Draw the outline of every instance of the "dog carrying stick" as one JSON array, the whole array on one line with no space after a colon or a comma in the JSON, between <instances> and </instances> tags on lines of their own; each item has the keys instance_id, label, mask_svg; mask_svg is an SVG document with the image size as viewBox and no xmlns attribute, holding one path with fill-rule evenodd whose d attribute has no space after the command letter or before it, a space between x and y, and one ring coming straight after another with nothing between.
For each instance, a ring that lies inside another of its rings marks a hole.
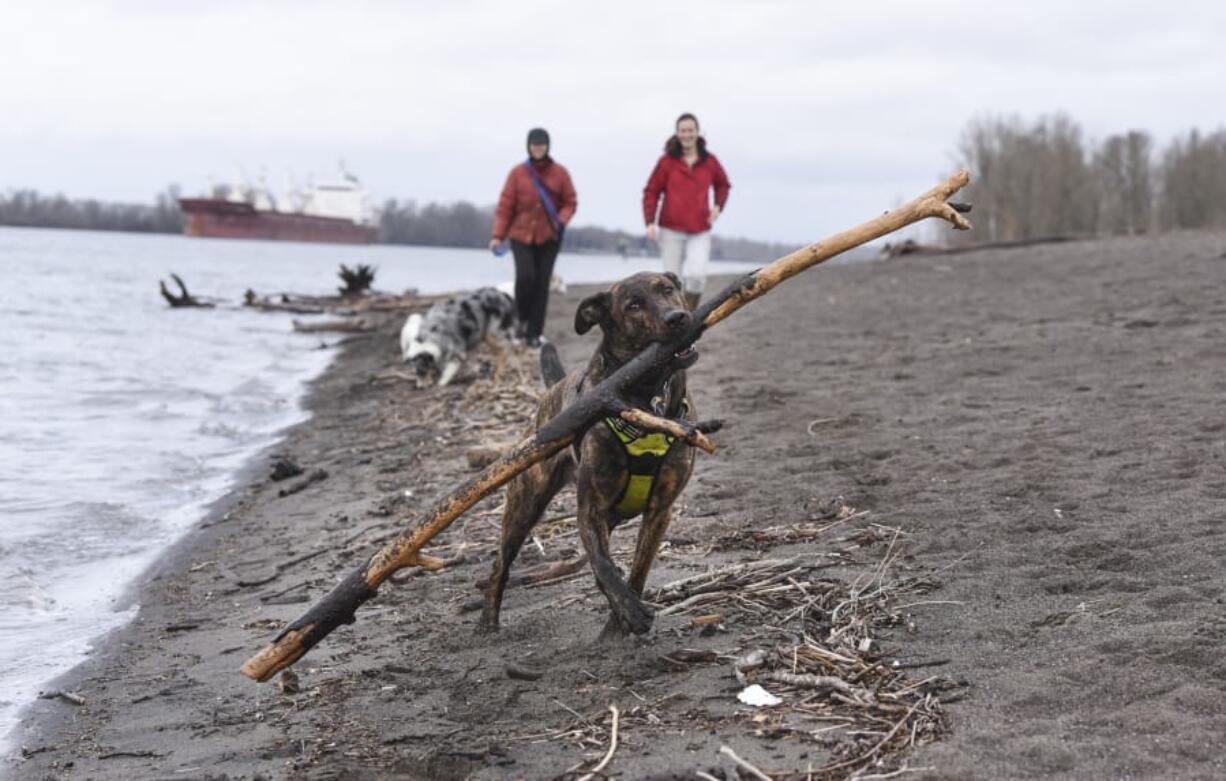
<instances>
[{"instance_id":1,"label":"dog carrying stick","mask_svg":"<svg viewBox=\"0 0 1226 781\"><path fill-rule=\"evenodd\" d=\"M441 568L442 560L420 553L422 547L477 502L527 468L558 453L596 421L609 415L632 415L637 426L681 435L688 444L708 450L711 446L702 433L716 430L718 424L696 424L659 419L635 409L623 399L623 390L652 375L665 376L675 370L679 353L697 341L705 330L794 275L846 251L929 217L944 219L960 230L972 227L947 200L969 182L969 175L963 170L922 195L870 221L803 248L741 278L695 311L692 326L667 343L653 343L597 386L588 391L508 453L454 491L435 502L416 527L389 543L366 561L241 667L241 673L259 682L266 681L291 664L340 625L354 622L356 609L372 597L381 583L403 567Z\"/></svg>"}]
</instances>

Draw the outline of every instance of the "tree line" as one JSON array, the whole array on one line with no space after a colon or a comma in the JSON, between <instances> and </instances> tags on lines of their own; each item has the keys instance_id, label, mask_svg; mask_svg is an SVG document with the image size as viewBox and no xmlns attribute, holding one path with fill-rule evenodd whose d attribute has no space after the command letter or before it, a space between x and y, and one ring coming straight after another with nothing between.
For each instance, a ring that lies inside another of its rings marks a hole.
<instances>
[{"instance_id":1,"label":"tree line","mask_svg":"<svg viewBox=\"0 0 1226 781\"><path fill-rule=\"evenodd\" d=\"M90 199L69 199L61 194L45 195L26 188L0 193L0 225L33 227L162 233L179 233L183 231L184 217L178 206L179 188L173 185L156 195L153 204L114 203ZM419 204L414 201L389 199L379 212L380 242L389 244L483 248L487 246L492 231L494 208L465 202ZM592 226L569 227L564 236L564 249L571 252L649 254L650 248L644 235ZM785 245L738 238L714 236L712 257L760 261L770 260L794 249ZM213 193L215 197L226 197L223 191Z\"/></svg>"},{"instance_id":2,"label":"tree line","mask_svg":"<svg viewBox=\"0 0 1226 781\"><path fill-rule=\"evenodd\" d=\"M430 203L420 206L413 200L399 201L393 199L385 202L380 213L381 242L395 244L483 248L488 245L494 222L494 205L479 206L463 201L448 204ZM569 226L564 233L563 250L568 252L644 255L653 251L645 235L593 226ZM712 239L712 258L758 261L768 261L793 250L793 246L750 239L714 235Z\"/></svg>"},{"instance_id":3,"label":"tree line","mask_svg":"<svg viewBox=\"0 0 1226 781\"><path fill-rule=\"evenodd\" d=\"M1066 114L1053 114L1028 122L1016 116L979 118L967 124L955 150L958 164L971 172L972 181L963 194L975 207L975 231L953 238L960 243L1019 241L1062 236L1126 235L1169 230L1226 227L1226 128L1206 135L1195 129L1173 138L1159 154L1150 133L1133 129L1096 141L1087 139L1081 127Z\"/></svg>"},{"instance_id":4,"label":"tree line","mask_svg":"<svg viewBox=\"0 0 1226 781\"><path fill-rule=\"evenodd\" d=\"M156 233L177 233L183 231L184 219L178 205L179 190L176 185L155 196L153 204L118 203L89 199L69 199L61 194L48 196L29 189L12 190L0 194L0 225L14 226Z\"/></svg>"}]
</instances>

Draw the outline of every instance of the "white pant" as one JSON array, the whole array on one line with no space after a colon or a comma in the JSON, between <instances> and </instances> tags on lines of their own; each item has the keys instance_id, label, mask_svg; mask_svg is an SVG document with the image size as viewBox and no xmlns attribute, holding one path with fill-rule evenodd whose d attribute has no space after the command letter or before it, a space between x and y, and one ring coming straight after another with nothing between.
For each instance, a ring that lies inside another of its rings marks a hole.
<instances>
[{"instance_id":1,"label":"white pant","mask_svg":"<svg viewBox=\"0 0 1226 781\"><path fill-rule=\"evenodd\" d=\"M660 253L665 271L674 273L683 280L685 292L702 294L705 286L707 264L710 256L711 236L709 231L698 233L686 233L661 227L659 231L659 239Z\"/></svg>"}]
</instances>

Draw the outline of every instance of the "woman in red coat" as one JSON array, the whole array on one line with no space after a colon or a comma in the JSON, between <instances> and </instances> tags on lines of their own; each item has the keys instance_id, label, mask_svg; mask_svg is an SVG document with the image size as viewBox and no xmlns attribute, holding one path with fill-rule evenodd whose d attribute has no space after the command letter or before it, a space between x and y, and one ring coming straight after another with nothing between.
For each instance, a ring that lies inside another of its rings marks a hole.
<instances>
[{"instance_id":1,"label":"woman in red coat","mask_svg":"<svg viewBox=\"0 0 1226 781\"><path fill-rule=\"evenodd\" d=\"M730 189L730 182L716 157L707 151L705 139L700 135L698 121L693 114L685 113L678 118L673 136L666 142L665 151L657 163L644 190L643 209L648 239L659 244L664 268L683 279L686 298L691 308L696 307L705 286L706 268L710 254L710 228L723 211ZM710 194L714 191L714 206L710 206Z\"/></svg>"},{"instance_id":2,"label":"woman in red coat","mask_svg":"<svg viewBox=\"0 0 1226 781\"><path fill-rule=\"evenodd\" d=\"M497 206L490 249L498 254L509 235L516 268L515 299L523 335L530 346L539 347L547 308L550 282L563 231L577 209L577 196L568 171L549 156L550 137L544 129L534 128L527 134L528 160L515 166L508 175Z\"/></svg>"}]
</instances>

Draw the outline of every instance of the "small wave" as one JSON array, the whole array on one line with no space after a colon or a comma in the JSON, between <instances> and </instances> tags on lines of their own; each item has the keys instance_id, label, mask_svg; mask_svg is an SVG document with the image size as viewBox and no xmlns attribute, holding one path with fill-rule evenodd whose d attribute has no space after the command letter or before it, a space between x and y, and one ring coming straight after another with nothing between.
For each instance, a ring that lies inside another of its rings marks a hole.
<instances>
[{"instance_id":1,"label":"small wave","mask_svg":"<svg viewBox=\"0 0 1226 781\"><path fill-rule=\"evenodd\" d=\"M207 421L202 423L197 427L196 432L204 436L219 437L237 443L245 443L250 441L258 435L234 425L225 422Z\"/></svg>"},{"instance_id":2,"label":"small wave","mask_svg":"<svg viewBox=\"0 0 1226 781\"><path fill-rule=\"evenodd\" d=\"M22 566L15 569L0 580L0 604L6 611L27 611L33 613L49 614L56 609L57 601L35 578L36 572L31 568ZM0 550L0 562L5 558ZM24 617L19 623L23 624L27 622ZM19 618L14 614L13 619Z\"/></svg>"}]
</instances>

